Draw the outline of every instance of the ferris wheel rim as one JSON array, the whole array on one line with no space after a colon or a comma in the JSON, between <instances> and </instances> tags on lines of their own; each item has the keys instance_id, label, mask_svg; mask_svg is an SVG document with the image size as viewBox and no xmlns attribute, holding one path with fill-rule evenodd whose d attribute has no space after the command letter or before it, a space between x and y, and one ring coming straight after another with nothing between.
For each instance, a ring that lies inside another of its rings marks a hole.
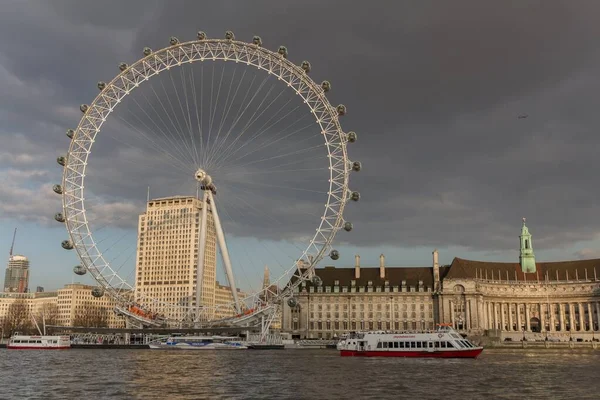
<instances>
[{"instance_id":1,"label":"ferris wheel rim","mask_svg":"<svg viewBox=\"0 0 600 400\"><path fill-rule=\"evenodd\" d=\"M278 302L290 295L299 282L313 275L315 266L329 249L336 234L344 222L343 213L345 205L348 200L350 166L346 146L347 140L340 124L336 110L328 100L323 89L300 67L290 62L287 58L256 44L224 39L204 39L178 43L150 53L124 69L107 84L85 110L71 140L62 179L62 199L66 227L73 245L83 265L105 292L121 304L128 301L122 291L136 289L113 270L94 240L85 211L84 184L86 168L93 144L107 118L124 98L145 81L171 68L197 62L212 61L234 62L256 67L285 82L305 101L320 127L325 140L329 163L329 189L324 211L318 228L298 260L311 260L307 268L294 274L298 279L294 287L287 285L280 293L272 293L269 302ZM278 284L284 279L290 279L289 273L297 266L293 266L273 283ZM161 305L188 308L183 306L160 302ZM264 289L246 298L254 298L266 290ZM157 304L157 300L146 296L145 300Z\"/></svg>"}]
</instances>

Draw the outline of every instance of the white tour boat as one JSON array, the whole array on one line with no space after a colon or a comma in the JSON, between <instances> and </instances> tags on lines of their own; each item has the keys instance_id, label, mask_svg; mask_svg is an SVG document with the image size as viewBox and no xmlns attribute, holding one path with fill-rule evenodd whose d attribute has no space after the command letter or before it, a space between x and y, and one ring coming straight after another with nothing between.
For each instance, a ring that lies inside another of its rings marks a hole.
<instances>
[{"instance_id":1,"label":"white tour boat","mask_svg":"<svg viewBox=\"0 0 600 400\"><path fill-rule=\"evenodd\" d=\"M70 336L45 336L47 335L32 336L15 334L15 335L11 337L7 345L7 349L42 349L46 350L63 349L68 349L71 347Z\"/></svg>"},{"instance_id":2,"label":"white tour boat","mask_svg":"<svg viewBox=\"0 0 600 400\"><path fill-rule=\"evenodd\" d=\"M208 336L177 336L150 342L149 345L150 349L183 350L238 350L247 349L248 347L241 343L238 338L234 337Z\"/></svg>"},{"instance_id":3,"label":"white tour boat","mask_svg":"<svg viewBox=\"0 0 600 400\"><path fill-rule=\"evenodd\" d=\"M476 346L468 340L464 338L449 325L441 324L436 331L420 332L404 332L398 333L377 331L352 334L339 342L337 346L341 356L366 357L420 357L443 358L476 358L482 353L483 347Z\"/></svg>"}]
</instances>

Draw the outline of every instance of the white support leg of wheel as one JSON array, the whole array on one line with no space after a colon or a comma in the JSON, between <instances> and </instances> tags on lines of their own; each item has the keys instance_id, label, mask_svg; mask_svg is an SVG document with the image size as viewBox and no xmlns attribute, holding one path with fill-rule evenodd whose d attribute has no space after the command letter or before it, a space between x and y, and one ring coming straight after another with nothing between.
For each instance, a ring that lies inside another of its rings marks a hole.
<instances>
[{"instance_id":1,"label":"white support leg of wheel","mask_svg":"<svg viewBox=\"0 0 600 400\"><path fill-rule=\"evenodd\" d=\"M207 228L207 221L208 195L207 191L203 191L201 219L200 223L201 223L199 235L198 248L198 256L196 276L196 322L200 321L201 317L201 301L203 281L204 265L204 260L206 244ZM214 203L212 206L214 211Z\"/></svg>"},{"instance_id":2,"label":"white support leg of wheel","mask_svg":"<svg viewBox=\"0 0 600 400\"><path fill-rule=\"evenodd\" d=\"M237 314L241 313L240 305L238 301L237 291L232 270L230 259L222 227L212 192L206 191L210 200L212 213L217 237L228 282L232 293L235 309Z\"/></svg>"}]
</instances>

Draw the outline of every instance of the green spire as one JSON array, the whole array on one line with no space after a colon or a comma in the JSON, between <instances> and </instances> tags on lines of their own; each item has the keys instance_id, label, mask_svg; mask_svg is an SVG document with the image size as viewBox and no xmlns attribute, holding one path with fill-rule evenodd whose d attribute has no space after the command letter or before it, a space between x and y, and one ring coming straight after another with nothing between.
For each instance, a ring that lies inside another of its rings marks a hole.
<instances>
[{"instance_id":1,"label":"green spire","mask_svg":"<svg viewBox=\"0 0 600 400\"><path fill-rule=\"evenodd\" d=\"M520 237L520 256L519 258L522 272L527 273L536 273L536 266L532 243L531 235L525 223L527 219L523 218L523 222L522 231Z\"/></svg>"}]
</instances>

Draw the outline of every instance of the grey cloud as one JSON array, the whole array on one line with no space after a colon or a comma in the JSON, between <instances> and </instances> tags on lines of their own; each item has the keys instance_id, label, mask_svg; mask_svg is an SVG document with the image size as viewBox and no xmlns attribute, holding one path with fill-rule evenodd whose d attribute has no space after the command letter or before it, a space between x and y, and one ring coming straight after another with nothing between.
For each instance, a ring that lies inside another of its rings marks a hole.
<instances>
[{"instance_id":1,"label":"grey cloud","mask_svg":"<svg viewBox=\"0 0 600 400\"><path fill-rule=\"evenodd\" d=\"M357 228L343 239L354 245L441 246L457 245L486 250L514 248L520 217L529 218L537 247L551 248L598 237L595 173L598 119L595 107L600 82L597 75L600 59L595 39L600 33L596 19L600 6L595 3L455 1L447 4L423 2L377 2L361 3L309 1L299 2L128 2L124 3L64 1L48 3L11 2L0 15L0 83L11 95L0 98L0 113L4 122L0 129L2 173L36 153L28 171L35 171L46 161L51 179L57 176L54 159L67 144L63 131L77 123L79 103L89 103L96 94L95 81L110 79L117 71L117 62L136 60L145 45L157 49L167 44L170 35L192 39L199 28L219 38L229 28L242 40L259 34L270 49L287 44L293 61L311 60L314 80L330 79L334 87L329 96L333 104L346 103L349 114L341 120L344 129L358 131L359 141L349 147L351 158L363 161L364 169L351 177L351 188L362 191L362 202L348 205L346 216ZM104 203L143 203L145 183L138 177L144 177L144 164L131 153L105 153L95 159L111 162L101 169L104 181L91 170L90 180L97 179L96 196L105 196ZM300 235L310 226L300 218L310 209L309 202L288 220L298 223ZM272 200L273 214L284 219L295 207ZM166 190L180 190L175 181L164 180L153 184ZM25 136L38 149L23 149L19 137ZM127 177L122 170L123 160L134 161ZM35 204L35 212L52 212L47 205ZM106 213L135 212L126 205L115 210ZM287 223L281 233L295 233ZM10 188L23 189L13 179Z\"/></svg>"}]
</instances>

